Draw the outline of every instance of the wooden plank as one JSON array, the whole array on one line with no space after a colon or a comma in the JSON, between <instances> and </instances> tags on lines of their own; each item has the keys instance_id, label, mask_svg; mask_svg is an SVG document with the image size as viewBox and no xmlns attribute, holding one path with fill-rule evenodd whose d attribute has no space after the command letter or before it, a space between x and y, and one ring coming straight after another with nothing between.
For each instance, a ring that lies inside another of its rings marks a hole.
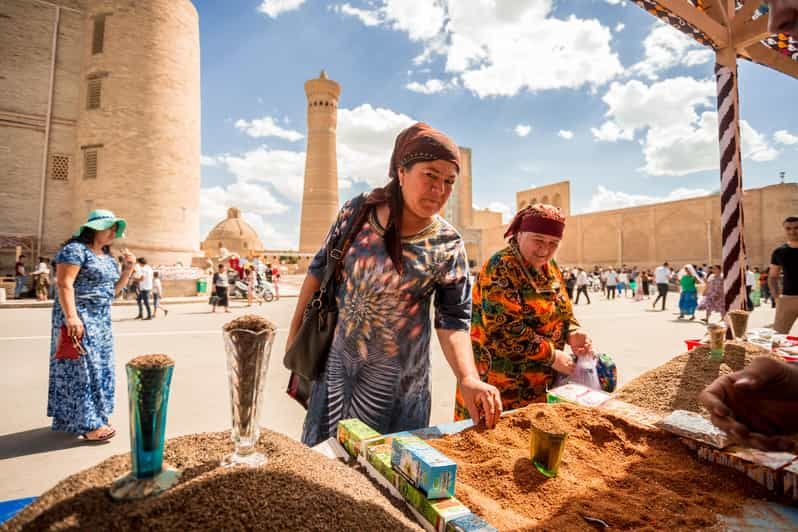
<instances>
[{"instance_id":1,"label":"wooden plank","mask_svg":"<svg viewBox=\"0 0 798 532\"><path fill-rule=\"evenodd\" d=\"M755 43L748 47L746 51L752 60L757 63L761 64L793 77L798 78L798 61L793 60L788 57L777 52L759 43Z\"/></svg>"},{"instance_id":2,"label":"wooden plank","mask_svg":"<svg viewBox=\"0 0 798 532\"><path fill-rule=\"evenodd\" d=\"M762 4L762 0L746 0L743 6L734 14L733 23L735 26L746 23L750 21L754 13ZM770 14L766 14L759 18L768 18Z\"/></svg>"},{"instance_id":3,"label":"wooden plank","mask_svg":"<svg viewBox=\"0 0 798 532\"><path fill-rule=\"evenodd\" d=\"M732 38L733 46L738 49L743 49L769 36L768 27L769 16L762 16L755 20L750 20L746 22L742 22L736 18L733 22L732 31Z\"/></svg>"},{"instance_id":4,"label":"wooden plank","mask_svg":"<svg viewBox=\"0 0 798 532\"><path fill-rule=\"evenodd\" d=\"M671 13L683 19L687 23L703 32L707 37L713 41L718 48L725 48L729 43L729 33L728 29L705 13L694 7L684 0L657 0L658 4Z\"/></svg>"}]
</instances>

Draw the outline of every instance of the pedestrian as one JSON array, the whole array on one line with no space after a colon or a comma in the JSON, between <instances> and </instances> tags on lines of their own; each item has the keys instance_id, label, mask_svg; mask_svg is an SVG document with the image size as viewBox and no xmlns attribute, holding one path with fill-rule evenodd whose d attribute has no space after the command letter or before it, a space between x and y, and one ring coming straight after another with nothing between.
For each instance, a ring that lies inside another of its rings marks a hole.
<instances>
[{"instance_id":1,"label":"pedestrian","mask_svg":"<svg viewBox=\"0 0 798 532\"><path fill-rule=\"evenodd\" d=\"M153 275L153 285L152 289L153 303L153 318L157 317L157 313L160 308L164 312L164 317L168 317L168 309L161 304L163 294L163 290L160 272L154 270Z\"/></svg>"},{"instance_id":2,"label":"pedestrian","mask_svg":"<svg viewBox=\"0 0 798 532\"><path fill-rule=\"evenodd\" d=\"M20 254L15 264L15 282L14 297L17 299L21 298L22 294L25 289L26 277L27 279L24 261L26 257L24 254Z\"/></svg>"},{"instance_id":3,"label":"pedestrian","mask_svg":"<svg viewBox=\"0 0 798 532\"><path fill-rule=\"evenodd\" d=\"M629 282L630 296L636 299L637 295L638 278L639 274L635 268L630 272L629 277Z\"/></svg>"},{"instance_id":4,"label":"pedestrian","mask_svg":"<svg viewBox=\"0 0 798 532\"><path fill-rule=\"evenodd\" d=\"M746 267L745 278L746 300L746 305L748 310L751 311L754 309L754 305L752 297L752 292L757 280L755 274L751 269L750 265Z\"/></svg>"},{"instance_id":5,"label":"pedestrian","mask_svg":"<svg viewBox=\"0 0 798 532\"><path fill-rule=\"evenodd\" d=\"M601 292L608 295L607 286L607 273L608 273L606 269L602 269L599 274L599 279L601 286Z\"/></svg>"},{"instance_id":6,"label":"pedestrian","mask_svg":"<svg viewBox=\"0 0 798 532\"><path fill-rule=\"evenodd\" d=\"M790 216L782 223L787 241L772 252L769 270L768 280L771 297L776 301L776 312L774 328L779 334L789 334L793 324L798 316L798 217ZM783 273L783 290L779 285L779 278Z\"/></svg>"},{"instance_id":7,"label":"pedestrian","mask_svg":"<svg viewBox=\"0 0 798 532\"><path fill-rule=\"evenodd\" d=\"M281 276L280 271L277 265L273 265L275 266L271 270L271 275L275 298L276 301L279 301L280 297L279 289Z\"/></svg>"},{"instance_id":8,"label":"pedestrian","mask_svg":"<svg viewBox=\"0 0 798 532\"><path fill-rule=\"evenodd\" d=\"M643 294L646 298L650 298L650 292L651 274L649 270L645 270L641 275L641 282Z\"/></svg>"},{"instance_id":9,"label":"pedestrian","mask_svg":"<svg viewBox=\"0 0 798 532\"><path fill-rule=\"evenodd\" d=\"M725 315L725 305L722 268L718 265L708 267L709 275L703 295L698 306L698 310L706 310L706 316L702 321L708 323L712 312L719 312L722 321Z\"/></svg>"},{"instance_id":10,"label":"pedestrian","mask_svg":"<svg viewBox=\"0 0 798 532\"><path fill-rule=\"evenodd\" d=\"M574 301L574 293L575 287L577 282L576 277L571 270L568 269L567 268L563 274L565 285L567 295L568 293L569 300Z\"/></svg>"},{"instance_id":11,"label":"pedestrian","mask_svg":"<svg viewBox=\"0 0 798 532\"><path fill-rule=\"evenodd\" d=\"M607 299L615 299L616 292L618 285L618 276L614 269L610 268L607 273L606 278Z\"/></svg>"},{"instance_id":12,"label":"pedestrian","mask_svg":"<svg viewBox=\"0 0 798 532\"><path fill-rule=\"evenodd\" d=\"M666 300L669 289L669 284L672 272L669 266L668 262L664 262L661 266L657 267L654 272L654 280L657 287L658 294L657 296L652 304L652 308L656 308L657 302L662 300L662 306L661 310L664 311L666 306Z\"/></svg>"},{"instance_id":13,"label":"pedestrian","mask_svg":"<svg viewBox=\"0 0 798 532\"><path fill-rule=\"evenodd\" d=\"M681 290L679 304L680 313L678 319L688 316L690 320L694 320L697 303L697 285L701 282L697 277L697 273L691 264L686 264L680 275L680 284Z\"/></svg>"},{"instance_id":14,"label":"pedestrian","mask_svg":"<svg viewBox=\"0 0 798 532\"><path fill-rule=\"evenodd\" d=\"M46 301L48 298L50 279L50 270L47 259L43 257L39 257L39 262L37 268L33 273L34 284L37 300L42 301Z\"/></svg>"},{"instance_id":15,"label":"pedestrian","mask_svg":"<svg viewBox=\"0 0 798 532\"><path fill-rule=\"evenodd\" d=\"M138 310L138 314L135 319L141 319L148 320L152 319L152 314L150 304L150 295L152 291L153 283L153 270L147 263L146 258L140 257L137 261L139 267L138 272L138 295L137 300ZM147 314L146 318L143 317L143 308L146 308Z\"/></svg>"},{"instance_id":16,"label":"pedestrian","mask_svg":"<svg viewBox=\"0 0 798 532\"><path fill-rule=\"evenodd\" d=\"M473 292L473 309L471 337L477 367L487 383L495 385L500 390L503 410L517 409L536 402L546 402L546 392L558 374L570 375L574 367L572 355L564 351L567 344L577 356L592 354L592 340L575 319L571 302L564 290L562 275L553 258L559 246L565 227L565 217L559 208L543 204L533 204L518 212L505 233L509 245L489 258L483 266ZM463 419L469 417L459 394L456 398L455 419ZM501 301L509 304L494 304ZM580 268L578 276L584 273Z\"/></svg>"},{"instance_id":17,"label":"pedestrian","mask_svg":"<svg viewBox=\"0 0 798 532\"><path fill-rule=\"evenodd\" d=\"M617 279L617 288L619 297L624 297L626 289L628 285L629 279L628 273L625 269L621 269Z\"/></svg>"},{"instance_id":18,"label":"pedestrian","mask_svg":"<svg viewBox=\"0 0 798 532\"><path fill-rule=\"evenodd\" d=\"M115 374L114 351L110 308L115 295L129 280L135 261L133 254L124 249L125 267L120 275L109 247L115 238L122 237L127 223L108 210L93 210L88 219L61 248L55 256L57 267L57 296L53 304L50 354L47 416L52 418L52 430L77 434L86 442L106 441L115 435L115 429L109 425L109 418L114 408ZM66 341L59 336L65 333L75 339L84 351L77 359L57 358L59 344Z\"/></svg>"},{"instance_id":19,"label":"pedestrian","mask_svg":"<svg viewBox=\"0 0 798 532\"><path fill-rule=\"evenodd\" d=\"M772 307L775 308L775 300L771 297L769 288L768 279L768 275L769 273L767 267L761 271L759 282L762 301L767 302L769 299Z\"/></svg>"},{"instance_id":20,"label":"pedestrian","mask_svg":"<svg viewBox=\"0 0 798 532\"><path fill-rule=\"evenodd\" d=\"M443 352L456 377L461 398L474 419L480 419L480 408L488 427L494 426L502 409L498 389L482 381L474 363L469 331L471 324L471 289L465 243L455 228L438 214L447 201L460 171L460 150L447 136L420 122L399 133L391 159L388 185L346 202L328 234L331 241L355 231L341 264L343 281L337 284L336 296L339 313L325 370L318 380L314 380L301 440L310 447L336 434L339 420L356 417L382 434L427 427L430 420L430 342L433 323ZM311 263L303 283L289 331L287 346L291 345L301 325L305 308L319 287L329 259L326 241ZM433 320L429 312L434 306Z\"/></svg>"},{"instance_id":21,"label":"pedestrian","mask_svg":"<svg viewBox=\"0 0 798 532\"><path fill-rule=\"evenodd\" d=\"M216 307L221 306L225 308L225 312L229 314L229 280L226 266L223 262L218 265L218 271L214 273L212 280L212 284L214 288L214 297L211 298L212 302L212 312L216 313Z\"/></svg>"},{"instance_id":22,"label":"pedestrian","mask_svg":"<svg viewBox=\"0 0 798 532\"><path fill-rule=\"evenodd\" d=\"M247 298L248 302L247 306L251 307L255 298L257 298L261 306L263 302L263 300L256 292L258 282L256 269L251 265L247 265L244 269L244 273L246 278L247 288Z\"/></svg>"},{"instance_id":23,"label":"pedestrian","mask_svg":"<svg viewBox=\"0 0 798 532\"><path fill-rule=\"evenodd\" d=\"M584 295L587 300L587 304L591 304L590 298L588 292L588 284L589 286L588 274L582 268L578 268L577 279L576 278L577 290L577 294L575 303L578 304L579 303L580 295L584 294Z\"/></svg>"}]
</instances>

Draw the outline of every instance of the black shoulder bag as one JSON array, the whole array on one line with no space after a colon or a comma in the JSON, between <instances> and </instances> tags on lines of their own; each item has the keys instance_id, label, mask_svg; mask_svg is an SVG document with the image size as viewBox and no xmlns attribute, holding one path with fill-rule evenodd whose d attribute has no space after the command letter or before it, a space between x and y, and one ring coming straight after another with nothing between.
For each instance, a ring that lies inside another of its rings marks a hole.
<instances>
[{"instance_id":1,"label":"black shoulder bag","mask_svg":"<svg viewBox=\"0 0 798 532\"><path fill-rule=\"evenodd\" d=\"M310 396L311 382L319 378L325 367L337 323L338 311L336 299L337 285L341 264L350 244L362 226L368 210L365 194L356 200L352 223L345 232L341 232L336 240L329 243L327 249L327 262L319 289L315 293L305 309L302 323L291 346L287 349L284 359L284 366L291 371L286 393L307 409Z\"/></svg>"}]
</instances>

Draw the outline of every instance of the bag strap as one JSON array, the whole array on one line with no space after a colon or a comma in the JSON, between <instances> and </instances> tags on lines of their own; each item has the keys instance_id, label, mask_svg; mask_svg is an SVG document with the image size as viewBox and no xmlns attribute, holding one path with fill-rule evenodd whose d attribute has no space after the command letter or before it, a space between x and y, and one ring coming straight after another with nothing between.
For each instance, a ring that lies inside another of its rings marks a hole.
<instances>
[{"instance_id":1,"label":"bag strap","mask_svg":"<svg viewBox=\"0 0 798 532\"><path fill-rule=\"evenodd\" d=\"M312 302L321 305L321 299L327 294L333 292L333 290L328 290L329 285L336 279L339 273L340 266L350 246L352 241L361 228L366 215L368 211L367 199L366 194L362 194L353 201L354 215L352 218L352 222L345 232L341 232L335 242L331 240L327 248L327 261L325 271L319 289L319 296Z\"/></svg>"}]
</instances>

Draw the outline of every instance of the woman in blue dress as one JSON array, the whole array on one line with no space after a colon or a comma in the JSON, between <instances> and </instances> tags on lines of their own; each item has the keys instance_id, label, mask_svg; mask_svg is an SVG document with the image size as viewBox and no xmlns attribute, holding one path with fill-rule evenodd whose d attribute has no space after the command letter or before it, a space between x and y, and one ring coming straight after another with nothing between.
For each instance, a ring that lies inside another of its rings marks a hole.
<instances>
[{"instance_id":1,"label":"woman in blue dress","mask_svg":"<svg viewBox=\"0 0 798 532\"><path fill-rule=\"evenodd\" d=\"M76 434L91 442L105 441L114 436L115 430L109 424L108 419L114 407L115 373L110 308L115 295L128 283L136 259L128 250L123 250L124 266L121 274L109 249L113 240L123 235L127 222L106 210L95 210L90 213L87 222L64 244L55 257L56 267L57 296L53 304L47 416L52 417L52 429ZM85 352L76 359L57 359L55 355L63 325L70 336L79 338Z\"/></svg>"},{"instance_id":2,"label":"woman in blue dress","mask_svg":"<svg viewBox=\"0 0 798 532\"><path fill-rule=\"evenodd\" d=\"M356 417L382 433L427 427L430 419L430 340L434 326L443 352L456 377L472 419L484 418L487 425L493 427L502 409L498 389L481 381L475 366L469 333L471 313L471 287L464 241L457 231L438 214L448 199L460 169L459 149L449 138L421 122L403 131L397 138L389 170L391 179L387 186L347 202L327 237L335 241L339 234L348 234L350 225L361 222L343 260L336 296L339 316L325 370L313 385L301 440L310 447L336 434L339 420ZM303 310L320 285L327 259L325 244L313 260L301 290L287 342L290 346L303 320Z\"/></svg>"}]
</instances>

